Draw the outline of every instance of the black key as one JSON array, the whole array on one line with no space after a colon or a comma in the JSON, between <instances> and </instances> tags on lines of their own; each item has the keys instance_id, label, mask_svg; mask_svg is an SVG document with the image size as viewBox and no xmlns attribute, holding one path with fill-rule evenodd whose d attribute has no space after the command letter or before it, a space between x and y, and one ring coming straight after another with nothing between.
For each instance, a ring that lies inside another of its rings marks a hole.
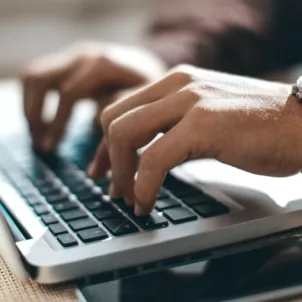
<instances>
[{"instance_id":1,"label":"black key","mask_svg":"<svg viewBox=\"0 0 302 302\"><path fill-rule=\"evenodd\" d=\"M152 211L152 213L146 216L136 216L134 213L134 208L126 204L124 199L121 198L114 201L119 207L121 209L127 213L132 219L144 229L150 230L164 227L168 226L168 222L167 221L163 216L159 215L156 211Z\"/></svg>"},{"instance_id":2,"label":"black key","mask_svg":"<svg viewBox=\"0 0 302 302\"><path fill-rule=\"evenodd\" d=\"M102 240L108 238L108 236L104 230L100 228L92 228L94 229L90 229L82 231L81 230L78 234L78 237L85 243L93 242L95 241Z\"/></svg>"},{"instance_id":3,"label":"black key","mask_svg":"<svg viewBox=\"0 0 302 302\"><path fill-rule=\"evenodd\" d=\"M48 214L46 214L41 216L41 220L42 220L44 224L48 225L58 222L57 218L52 214L50 213Z\"/></svg>"},{"instance_id":4,"label":"black key","mask_svg":"<svg viewBox=\"0 0 302 302\"><path fill-rule=\"evenodd\" d=\"M42 199L43 201L42 197L34 194L26 197L27 203L31 206L35 206L39 204L42 204Z\"/></svg>"},{"instance_id":5,"label":"black key","mask_svg":"<svg viewBox=\"0 0 302 302\"><path fill-rule=\"evenodd\" d=\"M88 216L83 210L79 209L75 210L73 210L61 213L61 217L66 221L69 221L84 218L88 217Z\"/></svg>"},{"instance_id":6,"label":"black key","mask_svg":"<svg viewBox=\"0 0 302 302\"><path fill-rule=\"evenodd\" d=\"M63 202L67 202L69 201L68 194L66 193L61 192L60 194L55 194L47 195L46 198L48 202L52 204L52 203Z\"/></svg>"},{"instance_id":7,"label":"black key","mask_svg":"<svg viewBox=\"0 0 302 302\"><path fill-rule=\"evenodd\" d=\"M108 186L110 182L110 180L106 178L103 179L95 180L95 182L98 186L102 187L104 186Z\"/></svg>"},{"instance_id":8,"label":"black key","mask_svg":"<svg viewBox=\"0 0 302 302\"><path fill-rule=\"evenodd\" d=\"M83 191L76 193L76 195L79 200L84 202L87 201L99 200L100 199L100 195L94 193L91 188L90 188Z\"/></svg>"},{"instance_id":9,"label":"black key","mask_svg":"<svg viewBox=\"0 0 302 302\"><path fill-rule=\"evenodd\" d=\"M58 195L62 193L62 189L58 187L54 188L52 188L54 187L50 188L44 187L46 188L39 189L42 195L45 196L51 196L56 194Z\"/></svg>"},{"instance_id":10,"label":"black key","mask_svg":"<svg viewBox=\"0 0 302 302\"><path fill-rule=\"evenodd\" d=\"M117 217L121 215L118 211L113 208L109 206L106 205L104 206L98 210L93 212L94 216L99 220L101 220L109 218Z\"/></svg>"},{"instance_id":11,"label":"black key","mask_svg":"<svg viewBox=\"0 0 302 302\"><path fill-rule=\"evenodd\" d=\"M72 189L74 189L77 187L81 186L85 183L86 177L83 173L79 173L77 170L73 170L66 173L60 173L59 176L64 183Z\"/></svg>"},{"instance_id":12,"label":"black key","mask_svg":"<svg viewBox=\"0 0 302 302\"><path fill-rule=\"evenodd\" d=\"M132 206L128 206L123 198L118 198L120 199L114 199L113 201L120 209L129 214L134 214L134 208Z\"/></svg>"},{"instance_id":13,"label":"black key","mask_svg":"<svg viewBox=\"0 0 302 302\"><path fill-rule=\"evenodd\" d=\"M165 209L177 207L181 206L180 205L180 204L177 200L171 198L169 199L158 200L156 203L156 204L155 208L159 211L161 211Z\"/></svg>"},{"instance_id":14,"label":"black key","mask_svg":"<svg viewBox=\"0 0 302 302\"><path fill-rule=\"evenodd\" d=\"M34 184L38 187L44 187L52 185L55 182L51 179L38 179L34 181Z\"/></svg>"},{"instance_id":15,"label":"black key","mask_svg":"<svg viewBox=\"0 0 302 302\"><path fill-rule=\"evenodd\" d=\"M124 217L117 217L119 218L114 218L108 219L103 221L104 226L114 235L117 236L133 233L138 232L138 228L131 222Z\"/></svg>"},{"instance_id":16,"label":"black key","mask_svg":"<svg viewBox=\"0 0 302 302\"><path fill-rule=\"evenodd\" d=\"M161 199L165 199L170 197L169 194L162 189L159 189L161 190L157 193L156 198L157 200Z\"/></svg>"},{"instance_id":17,"label":"black key","mask_svg":"<svg viewBox=\"0 0 302 302\"><path fill-rule=\"evenodd\" d=\"M195 220L197 219L197 216L193 213L187 209L183 207L179 207L181 208L174 208L166 210L163 212L166 217L172 222L175 224L177 224Z\"/></svg>"},{"instance_id":18,"label":"black key","mask_svg":"<svg viewBox=\"0 0 302 302\"><path fill-rule=\"evenodd\" d=\"M20 189L21 191L22 196L26 196L25 197L33 195L38 195L39 197L39 193L36 188L32 187L26 187L28 188L24 188Z\"/></svg>"},{"instance_id":19,"label":"black key","mask_svg":"<svg viewBox=\"0 0 302 302\"><path fill-rule=\"evenodd\" d=\"M105 187L105 186L101 188L104 195L108 195L109 191L109 186Z\"/></svg>"},{"instance_id":20,"label":"black key","mask_svg":"<svg viewBox=\"0 0 302 302\"><path fill-rule=\"evenodd\" d=\"M91 187L87 184L86 185L85 180L81 182L76 185L70 186L69 187L72 191L73 192L76 194L80 193L84 191L91 191Z\"/></svg>"},{"instance_id":21,"label":"black key","mask_svg":"<svg viewBox=\"0 0 302 302\"><path fill-rule=\"evenodd\" d=\"M217 216L228 213L229 212L229 208L222 204L218 202L210 204L204 204L196 206L194 209L198 214L204 218L207 218Z\"/></svg>"},{"instance_id":22,"label":"black key","mask_svg":"<svg viewBox=\"0 0 302 302\"><path fill-rule=\"evenodd\" d=\"M97 227L97 223L90 218L84 218L86 219L81 219L73 221L70 222L69 225L72 230L76 232L77 231L78 231L94 227Z\"/></svg>"},{"instance_id":23,"label":"black key","mask_svg":"<svg viewBox=\"0 0 302 302\"><path fill-rule=\"evenodd\" d=\"M46 195L59 194L61 193L61 190L57 185L53 184L51 185L43 186L38 188L42 195Z\"/></svg>"},{"instance_id":24,"label":"black key","mask_svg":"<svg viewBox=\"0 0 302 302\"><path fill-rule=\"evenodd\" d=\"M62 212L73 209L77 209L78 207L78 205L74 202L61 202L59 203L55 203L53 206L54 209L58 212Z\"/></svg>"},{"instance_id":25,"label":"black key","mask_svg":"<svg viewBox=\"0 0 302 302\"><path fill-rule=\"evenodd\" d=\"M166 227L168 226L168 222L163 216L159 215L156 211L152 211L149 215L145 216L139 216L131 215L131 218L144 229L148 230Z\"/></svg>"},{"instance_id":26,"label":"black key","mask_svg":"<svg viewBox=\"0 0 302 302\"><path fill-rule=\"evenodd\" d=\"M90 210L91 211L99 209L104 205L104 203L100 201L92 201L94 202L85 203L86 208Z\"/></svg>"},{"instance_id":27,"label":"black key","mask_svg":"<svg viewBox=\"0 0 302 302\"><path fill-rule=\"evenodd\" d=\"M54 236L59 235L65 233L67 233L67 230L62 224L58 223L54 223L56 224L51 224L49 227L49 229Z\"/></svg>"},{"instance_id":28,"label":"black key","mask_svg":"<svg viewBox=\"0 0 302 302\"><path fill-rule=\"evenodd\" d=\"M189 206L191 207L196 205L201 204L216 203L216 200L212 197L203 193L200 193L194 196L184 197L183 196L182 201L185 203Z\"/></svg>"},{"instance_id":29,"label":"black key","mask_svg":"<svg viewBox=\"0 0 302 302\"><path fill-rule=\"evenodd\" d=\"M47 214L49 211L47 207L45 207L47 206L43 204L39 204L35 206L33 206L34 210L36 213L36 214L40 216L40 215Z\"/></svg>"},{"instance_id":30,"label":"black key","mask_svg":"<svg viewBox=\"0 0 302 302\"><path fill-rule=\"evenodd\" d=\"M60 243L62 246L67 247L78 245L78 243L75 238L71 234L67 233L65 234L59 235L57 238L57 239Z\"/></svg>"},{"instance_id":31,"label":"black key","mask_svg":"<svg viewBox=\"0 0 302 302\"><path fill-rule=\"evenodd\" d=\"M201 192L201 190L199 190L192 186L176 178L170 174L167 174L166 178L164 182L164 187L171 191L173 195L174 195L180 198L186 196L192 196L197 194Z\"/></svg>"},{"instance_id":32,"label":"black key","mask_svg":"<svg viewBox=\"0 0 302 302\"><path fill-rule=\"evenodd\" d=\"M171 190L171 193L176 196L176 197L181 198L188 196L192 196L197 195L202 191L199 189L197 189L187 185L185 186L180 186L182 187L175 189L177 190Z\"/></svg>"},{"instance_id":33,"label":"black key","mask_svg":"<svg viewBox=\"0 0 302 302\"><path fill-rule=\"evenodd\" d=\"M101 193L92 192L92 194L87 194L86 196L82 196L82 198L80 198L78 196L79 201L80 200L84 203L90 203L96 201L103 201L103 199Z\"/></svg>"}]
</instances>

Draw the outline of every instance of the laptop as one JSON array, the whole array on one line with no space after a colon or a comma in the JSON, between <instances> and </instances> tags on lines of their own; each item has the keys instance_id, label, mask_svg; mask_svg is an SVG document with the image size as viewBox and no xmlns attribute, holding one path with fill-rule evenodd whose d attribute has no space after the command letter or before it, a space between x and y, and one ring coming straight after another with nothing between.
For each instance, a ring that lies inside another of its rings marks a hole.
<instances>
[{"instance_id":1,"label":"laptop","mask_svg":"<svg viewBox=\"0 0 302 302\"><path fill-rule=\"evenodd\" d=\"M11 112L9 121L0 124L0 128L10 129L11 124L14 131L2 131L0 138L0 202L2 211L6 216L0 215L1 234L0 253L18 276L25 277L25 270L30 277L40 283L51 284L108 274L122 277L125 272L135 274L171 263L175 264L200 258L210 257L215 248L296 228L301 225L302 210L287 210L277 205L267 198L261 201L249 191L249 198L244 202L236 200L225 193L214 185L194 182L179 167L170 172L157 195L156 207L150 215L143 217L136 217L132 209L126 205L123 199L111 200L108 194L109 179L91 180L85 172L94 154L95 149L101 138L101 132L92 128L87 120L79 121L76 114L69 127L66 137L55 154L44 154L32 149L30 139L23 119ZM20 97L17 93L5 95L20 103ZM16 127L15 122L21 118L20 127ZM3 106L6 117L9 113L7 107ZM13 84L13 91L18 91L19 87ZM85 115L79 107L80 116Z\"/></svg>"}]
</instances>

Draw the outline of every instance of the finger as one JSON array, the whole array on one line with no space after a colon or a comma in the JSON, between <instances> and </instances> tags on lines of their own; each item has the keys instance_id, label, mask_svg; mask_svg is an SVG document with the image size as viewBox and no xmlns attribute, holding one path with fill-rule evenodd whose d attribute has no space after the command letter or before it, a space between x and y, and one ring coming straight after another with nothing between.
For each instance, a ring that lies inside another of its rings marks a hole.
<instances>
[{"instance_id":1,"label":"finger","mask_svg":"<svg viewBox=\"0 0 302 302\"><path fill-rule=\"evenodd\" d=\"M74 103L73 100L68 99L63 99L61 98L56 114L53 120L47 127L47 129L44 137L42 143L42 148L45 152L49 152L53 151L56 147L59 141L63 135L65 131L66 125L70 117Z\"/></svg>"},{"instance_id":2,"label":"finger","mask_svg":"<svg viewBox=\"0 0 302 302\"><path fill-rule=\"evenodd\" d=\"M23 82L23 101L25 114L27 118L32 136L34 142L39 143L43 132L40 130L45 128L45 124L43 121L42 114L45 96L47 91L56 87L56 82L59 82L64 76L67 73L72 69L73 61L60 62L53 59L49 59L44 61L44 60L34 64L28 69L24 71L22 78Z\"/></svg>"},{"instance_id":3,"label":"finger","mask_svg":"<svg viewBox=\"0 0 302 302\"><path fill-rule=\"evenodd\" d=\"M24 93L23 91L24 97L24 104L25 115L27 119L29 124L29 129L32 137L33 145L38 146L40 142L44 132L45 128L45 123L43 122L42 115L43 108L46 91L45 87L40 87L33 82L24 83Z\"/></svg>"},{"instance_id":4,"label":"finger","mask_svg":"<svg viewBox=\"0 0 302 302\"><path fill-rule=\"evenodd\" d=\"M79 63L76 71L63 82L60 86L60 93L61 97L59 103L58 109L56 115L54 119L47 128L47 131L43 140L42 146L43 150L48 152L53 151L56 147L59 141L64 134L66 125L70 117L73 106L75 102L84 97L88 97L92 92L88 90L92 81L89 79L94 78L93 69L95 64L93 65L90 63Z\"/></svg>"},{"instance_id":5,"label":"finger","mask_svg":"<svg viewBox=\"0 0 302 302\"><path fill-rule=\"evenodd\" d=\"M185 75L181 74L172 74L157 83L141 89L135 94L131 97L122 99L118 101L107 107L102 115L102 125L104 133L107 143L107 148L109 148L108 129L111 122L119 116L128 111L139 106L150 103L155 102L163 97L169 95L183 87L189 82L189 78ZM107 161L101 159L106 158L108 152L105 148L101 147L97 153L93 161L91 170L88 171L94 175L103 175L107 168Z\"/></svg>"},{"instance_id":6,"label":"finger","mask_svg":"<svg viewBox=\"0 0 302 302\"><path fill-rule=\"evenodd\" d=\"M96 93L92 96L93 99L97 101L97 107L93 122L93 125L98 128L101 128L101 115L104 109L111 103L115 101L116 101L116 96L115 98L114 92L104 92L103 89L102 90Z\"/></svg>"},{"instance_id":7,"label":"finger","mask_svg":"<svg viewBox=\"0 0 302 302\"><path fill-rule=\"evenodd\" d=\"M109 147L113 181L115 189L128 199L129 203L133 203L135 199L133 188L134 184L134 176L136 172L138 162L137 149L143 147L154 139L158 133L167 131L181 120L186 113L197 102L198 97L187 91L181 91L181 92L154 103L137 108L123 116L114 122L113 126L110 130L109 138L110 140Z\"/></svg>"},{"instance_id":8,"label":"finger","mask_svg":"<svg viewBox=\"0 0 302 302\"><path fill-rule=\"evenodd\" d=\"M135 205L135 211L136 215L146 215L152 211L156 200L156 194L160 188L168 171L172 169L190 157L191 143L188 129L183 121L178 124L153 144L142 154L141 160L138 168L138 172L134 190L136 198Z\"/></svg>"},{"instance_id":9,"label":"finger","mask_svg":"<svg viewBox=\"0 0 302 302\"><path fill-rule=\"evenodd\" d=\"M162 80L155 83L147 86L138 90L131 96L125 97L127 98L122 98L108 107L106 109L102 117L102 124L104 132L107 137L108 133L108 129L113 120L136 107L155 102L177 92L180 89L184 87L189 83L190 79L187 75L179 73L175 73L168 76Z\"/></svg>"},{"instance_id":10,"label":"finger","mask_svg":"<svg viewBox=\"0 0 302 302\"><path fill-rule=\"evenodd\" d=\"M110 163L110 159L108 151L107 143L105 138L103 138L97 150L94 158L88 169L88 175L93 178L97 179L100 178L104 178L106 173L110 168L111 167Z\"/></svg>"},{"instance_id":11,"label":"finger","mask_svg":"<svg viewBox=\"0 0 302 302\"><path fill-rule=\"evenodd\" d=\"M92 96L94 91L95 86L95 90L100 87L97 85L102 82L102 76L100 76L100 68L93 60L88 62L84 62L78 65L77 70L60 85L60 90L63 94L73 98L78 99Z\"/></svg>"}]
</instances>

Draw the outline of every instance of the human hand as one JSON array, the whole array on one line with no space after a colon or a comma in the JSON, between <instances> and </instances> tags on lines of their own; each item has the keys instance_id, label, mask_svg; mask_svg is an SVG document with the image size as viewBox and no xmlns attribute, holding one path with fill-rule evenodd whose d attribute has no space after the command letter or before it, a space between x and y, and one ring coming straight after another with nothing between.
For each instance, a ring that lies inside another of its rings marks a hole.
<instances>
[{"instance_id":1,"label":"human hand","mask_svg":"<svg viewBox=\"0 0 302 302\"><path fill-rule=\"evenodd\" d=\"M107 150L109 150L113 181L110 194L114 197L124 196L129 204L134 204L136 215L148 214L153 208L156 195L168 171L188 159L207 158L214 158L222 162L253 173L277 176L286 176L298 172L302 166L301 144L302 140L302 107L293 96L288 97L289 86L287 85L204 70L188 66L180 66L172 71L163 79L141 90L129 98L120 100L106 108L101 118L106 140L101 144L88 173L93 177L103 177L109 165ZM144 151L139 161L137 150L151 142L158 133L165 133Z\"/></svg>"},{"instance_id":2,"label":"human hand","mask_svg":"<svg viewBox=\"0 0 302 302\"><path fill-rule=\"evenodd\" d=\"M68 121L75 103L79 100L84 98L88 98L98 101L99 112L114 99L114 96L125 89L132 89L159 78L164 73L164 66L157 57L145 50L132 47L116 45L117 44L87 43L73 46L57 53L33 62L22 72L22 78L24 90L24 109L29 125L34 145L46 151L52 151L57 145L64 132L65 127ZM59 102L58 109L54 118L48 125L43 119L42 114L47 92L56 89L59 93Z\"/></svg>"}]
</instances>

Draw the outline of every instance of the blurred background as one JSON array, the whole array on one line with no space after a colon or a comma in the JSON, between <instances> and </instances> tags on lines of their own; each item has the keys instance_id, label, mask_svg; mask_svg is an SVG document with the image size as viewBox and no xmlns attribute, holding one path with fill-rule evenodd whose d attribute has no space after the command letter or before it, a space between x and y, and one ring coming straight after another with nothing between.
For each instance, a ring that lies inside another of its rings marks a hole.
<instances>
[{"instance_id":1,"label":"blurred background","mask_svg":"<svg viewBox=\"0 0 302 302\"><path fill-rule=\"evenodd\" d=\"M229 9L237 1L231 0L220 1L214 0L111 0L0 0L0 78L11 77L16 75L24 65L32 59L37 58L61 49L75 42L88 40L121 42L129 44L142 44L147 28L154 16L155 10L161 11L162 5L170 5L164 12L168 15L178 7L181 12L191 8L191 17L198 17L199 12L207 9L207 5L215 8L215 14L204 14L205 20L188 22L185 18L180 21L181 26L189 26L211 25L214 33L220 30L219 26L224 24L224 16L235 24L240 16L240 7ZM301 66L283 66L281 73L278 71L264 76L272 79L287 81L294 81L301 72ZM165 51L170 58L174 48L178 48L177 52L181 53L184 43L172 43L173 47L168 47L164 44ZM181 39L188 44L192 44L190 35L186 33ZM272 6L268 9L273 12L275 4L279 1L274 0L264 2ZM264 3L259 1L250 1L251 8L254 4ZM201 41L208 44L206 34ZM222 20L221 24L214 25L218 19ZM228 6L225 15L222 6ZM251 53L255 52L254 46L250 48ZM239 48L241 39L236 39ZM245 61L249 62L249 53ZM231 43L236 50L236 43ZM166 14L165 16L162 21L166 21ZM254 65L262 64L258 62ZM201 34L197 32L192 34ZM198 10L194 9L199 6ZM288 19L284 18L284 22Z\"/></svg>"},{"instance_id":2,"label":"blurred background","mask_svg":"<svg viewBox=\"0 0 302 302\"><path fill-rule=\"evenodd\" d=\"M0 0L0 77L6 77L15 75L25 63L32 59L52 52L80 40L103 40L127 42L136 44L139 43L151 16L153 8L159 0Z\"/></svg>"}]
</instances>

